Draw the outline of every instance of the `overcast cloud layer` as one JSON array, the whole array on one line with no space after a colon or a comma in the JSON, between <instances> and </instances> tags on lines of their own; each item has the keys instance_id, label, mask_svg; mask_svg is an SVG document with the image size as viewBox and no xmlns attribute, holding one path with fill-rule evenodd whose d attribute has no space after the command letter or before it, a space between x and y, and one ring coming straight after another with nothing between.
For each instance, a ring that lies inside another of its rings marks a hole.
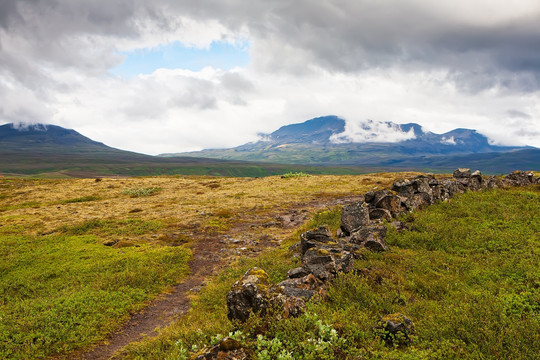
<instances>
[{"instance_id":1,"label":"overcast cloud layer","mask_svg":"<svg viewBox=\"0 0 540 360\"><path fill-rule=\"evenodd\" d=\"M196 1L154 0L82 1L60 0L1 0L0 8L0 122L50 123L72 128L94 139L115 147L152 154L234 146L257 139L257 134L322 115L333 114L346 118L351 129L361 129L358 123L370 119L400 123L415 122L434 132L445 132L458 127L475 128L499 144L540 146L540 3L536 0L456 0L449 2L414 0L320 0L316 1L298 0L200 0ZM174 42L190 47L210 49L212 42L225 42L242 47L249 43L251 60L248 66L224 70L208 67L195 72L184 69L157 69L151 73L128 77L117 77L109 71L123 62L125 54L133 50L157 48Z\"/></svg>"}]
</instances>

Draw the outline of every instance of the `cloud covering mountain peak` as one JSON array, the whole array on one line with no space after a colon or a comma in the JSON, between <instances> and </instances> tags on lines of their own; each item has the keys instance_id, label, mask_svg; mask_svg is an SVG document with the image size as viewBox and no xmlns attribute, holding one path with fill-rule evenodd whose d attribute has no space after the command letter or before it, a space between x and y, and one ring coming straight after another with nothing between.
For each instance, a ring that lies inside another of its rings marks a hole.
<instances>
[{"instance_id":1,"label":"cloud covering mountain peak","mask_svg":"<svg viewBox=\"0 0 540 360\"><path fill-rule=\"evenodd\" d=\"M330 137L330 141L337 144L344 143L365 143L369 142L382 143L392 143L399 142L416 138L415 131L412 126L408 131L404 131L400 125L390 122L375 121L369 119L367 120L346 120L346 123L344 132L338 134L334 134Z\"/></svg>"}]
</instances>

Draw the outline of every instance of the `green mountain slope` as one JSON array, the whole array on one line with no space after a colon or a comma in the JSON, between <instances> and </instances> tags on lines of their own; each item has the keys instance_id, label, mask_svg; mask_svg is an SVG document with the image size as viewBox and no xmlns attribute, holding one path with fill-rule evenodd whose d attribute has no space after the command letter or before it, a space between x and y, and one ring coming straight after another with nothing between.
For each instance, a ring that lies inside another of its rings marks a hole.
<instances>
[{"instance_id":1,"label":"green mountain slope","mask_svg":"<svg viewBox=\"0 0 540 360\"><path fill-rule=\"evenodd\" d=\"M356 174L367 171L358 167L325 167L266 164L203 158L185 157L165 158L145 155L113 148L92 140L75 131L52 125L37 125L19 129L10 124L0 126L0 174L15 175L34 175L60 177L87 177L113 175L132 176L173 174L227 176L264 176L280 174L292 171L301 171L313 173Z\"/></svg>"}]
</instances>

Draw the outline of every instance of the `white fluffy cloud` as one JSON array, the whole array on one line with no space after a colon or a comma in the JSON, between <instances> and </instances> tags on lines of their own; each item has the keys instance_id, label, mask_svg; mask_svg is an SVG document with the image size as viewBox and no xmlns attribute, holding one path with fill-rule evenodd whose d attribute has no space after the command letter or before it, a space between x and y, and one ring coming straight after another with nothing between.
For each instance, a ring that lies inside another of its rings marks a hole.
<instances>
[{"instance_id":1,"label":"white fluffy cloud","mask_svg":"<svg viewBox=\"0 0 540 360\"><path fill-rule=\"evenodd\" d=\"M427 2L418 0L392 0L383 2L330 0L312 1L215 0L181 1L155 0L97 1L39 0L28 2L5 0L0 6L0 122L44 122L69 127L114 147L153 154L232 146L255 140L258 133L272 131L281 126L332 113L348 120L345 139L369 139L372 133L357 125L372 118L387 142L408 136L376 124L380 122L418 123L429 130L440 133L460 127L477 129L499 144L540 146L540 26L540 6L536 0ZM180 69L156 69L153 73L125 78L113 76L108 71L123 60L120 52L166 45L177 40L189 47L208 48L213 41L250 42L251 63L245 68L223 70L207 67L199 71Z\"/></svg>"}]
</instances>

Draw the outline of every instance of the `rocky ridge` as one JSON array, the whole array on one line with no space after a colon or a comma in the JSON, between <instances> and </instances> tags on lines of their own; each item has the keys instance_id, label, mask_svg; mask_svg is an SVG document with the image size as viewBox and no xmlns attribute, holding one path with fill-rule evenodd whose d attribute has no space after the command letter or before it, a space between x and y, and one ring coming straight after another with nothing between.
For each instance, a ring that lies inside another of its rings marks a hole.
<instances>
[{"instance_id":1,"label":"rocky ridge","mask_svg":"<svg viewBox=\"0 0 540 360\"><path fill-rule=\"evenodd\" d=\"M423 208L439 201L447 201L456 194L472 191L484 190L514 186L524 186L540 183L540 178L535 178L533 172L515 171L503 178L491 176L484 177L480 171L459 168L455 170L452 178L440 180L429 174L417 176L413 178L394 181L391 190L368 191L361 200L343 207L340 228L334 237L325 226L302 233L299 243L291 248L300 255L302 266L289 270L287 279L276 285L270 284L267 273L263 269L253 268L247 271L242 278L235 283L227 296L228 318L234 322L245 322L252 314L265 315L271 314L276 318L285 318L302 314L306 304L314 295L324 295L325 286L339 274L353 271L354 259L360 259L365 251L384 251L388 249L385 239L387 229L382 221L391 221L401 214ZM402 314L387 314L374 328L386 343L390 345L399 339L399 345L406 345L414 331L414 326L411 320ZM197 359L238 359L234 354L219 350L219 343L212 351L212 355L207 351L193 358ZM400 230L406 229L407 225L395 220L390 224Z\"/></svg>"}]
</instances>

